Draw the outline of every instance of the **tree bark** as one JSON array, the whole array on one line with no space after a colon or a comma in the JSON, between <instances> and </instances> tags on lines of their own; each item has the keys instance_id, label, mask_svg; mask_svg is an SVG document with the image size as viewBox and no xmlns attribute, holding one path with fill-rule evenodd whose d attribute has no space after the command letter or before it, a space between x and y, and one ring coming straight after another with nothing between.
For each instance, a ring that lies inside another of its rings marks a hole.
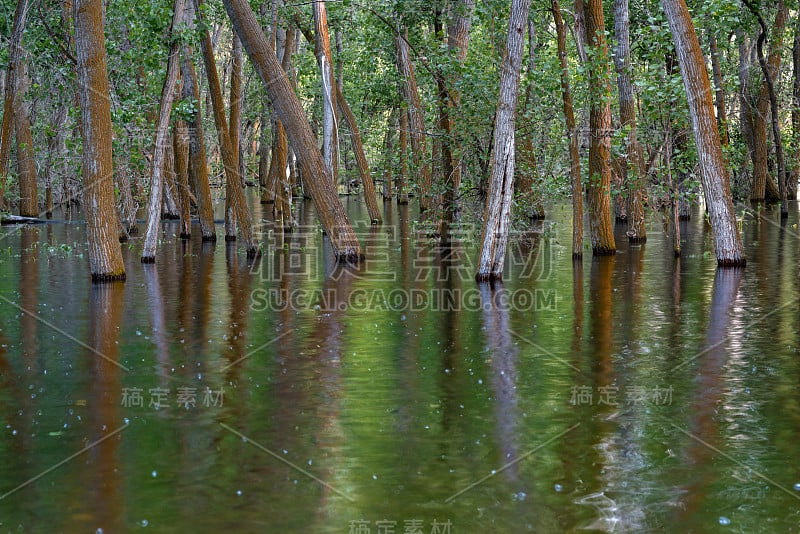
<instances>
[{"instance_id":1,"label":"tree bark","mask_svg":"<svg viewBox=\"0 0 800 534\"><path fill-rule=\"evenodd\" d=\"M173 127L173 149L175 161L175 170L177 178L180 202L180 214L181 224L180 237L183 239L190 239L191 235L191 219L188 168L189 157L188 132L186 125L184 121L178 120Z\"/></svg>"},{"instance_id":2,"label":"tree bark","mask_svg":"<svg viewBox=\"0 0 800 534\"><path fill-rule=\"evenodd\" d=\"M503 269L509 230L511 206L513 195L515 156L514 152L515 120L520 72L525 41L526 23L531 0L513 0L510 13L506 48L502 66L499 96L495 122L492 174L489 186L489 193L484 214L484 225L478 269L476 276L476 280L502 280Z\"/></svg>"},{"instance_id":3,"label":"tree bark","mask_svg":"<svg viewBox=\"0 0 800 534\"><path fill-rule=\"evenodd\" d=\"M616 249L611 218L610 184L611 180L611 143L610 78L603 12L602 0L587 0L585 7L585 14L587 33L587 45L593 49L592 55L594 64L590 68L589 85L591 141L589 155L589 178L587 188L592 246L594 255L615 255Z\"/></svg>"},{"instance_id":4,"label":"tree bark","mask_svg":"<svg viewBox=\"0 0 800 534\"><path fill-rule=\"evenodd\" d=\"M0 210L4 203L4 197L10 157L12 136L12 127L14 123L14 94L17 84L17 67L20 62L23 51L22 44L28 9L28 0L18 0L16 8L9 47L9 63L6 72L2 126L0 128Z\"/></svg>"},{"instance_id":5,"label":"tree bark","mask_svg":"<svg viewBox=\"0 0 800 534\"><path fill-rule=\"evenodd\" d=\"M179 43L176 38L175 32L183 17L185 0L174 0L173 7L173 17L169 35L173 38L169 51L166 74L159 105L159 111L154 149L147 223L142 255L141 259L142 263L154 263L156 249L161 228L161 212L164 184L165 150L167 146L169 137L169 124L176 84L179 73L179 62L180 58Z\"/></svg>"},{"instance_id":6,"label":"tree bark","mask_svg":"<svg viewBox=\"0 0 800 534\"><path fill-rule=\"evenodd\" d=\"M214 120L216 126L227 183L231 193L237 222L247 249L247 257L254 258L258 252L258 243L253 233L251 218L246 201L239 172L238 151L234 152L230 139L221 89L215 62L212 41L206 26L200 36L206 74L212 105ZM194 0L195 8L195 16L202 20L200 9L201 0Z\"/></svg>"},{"instance_id":7,"label":"tree bark","mask_svg":"<svg viewBox=\"0 0 800 534\"><path fill-rule=\"evenodd\" d=\"M17 149L16 156L19 183L20 201L19 211L21 216L30 217L35 217L39 215L38 201L37 172L32 135L31 134L30 114L28 104L25 100L29 83L26 62L22 56L25 52L20 52L13 67L16 72L13 105L13 114Z\"/></svg>"},{"instance_id":8,"label":"tree bark","mask_svg":"<svg viewBox=\"0 0 800 534\"><path fill-rule=\"evenodd\" d=\"M323 227L328 234L337 259L345 261L359 260L362 255L361 247L334 187L332 178L318 149L303 109L293 90L286 74L282 69L274 52L269 46L253 12L246 0L224 0L226 10L262 82L276 112L286 128L287 135L299 158L305 183L310 189Z\"/></svg>"},{"instance_id":9,"label":"tree bark","mask_svg":"<svg viewBox=\"0 0 800 534\"><path fill-rule=\"evenodd\" d=\"M572 259L582 258L583 250L583 205L580 160L578 143L579 143L575 120L570 87L566 47L566 32L558 0L551 0L551 7L557 34L558 53L561 70L561 80L563 107L569 144L570 161L571 167L573 216L572 241Z\"/></svg>"},{"instance_id":10,"label":"tree bark","mask_svg":"<svg viewBox=\"0 0 800 534\"><path fill-rule=\"evenodd\" d=\"M240 138L241 124L241 105L242 93L241 89L242 71L242 46L238 36L233 32L232 41L230 94L229 115L229 131L231 147L237 167L241 170ZM230 182L226 180L225 225L225 241L236 241L236 216L232 201L233 193ZM240 172L240 179L243 178Z\"/></svg>"},{"instance_id":11,"label":"tree bark","mask_svg":"<svg viewBox=\"0 0 800 534\"><path fill-rule=\"evenodd\" d=\"M793 90L792 113L792 127L793 135L792 146L793 150L792 161L793 168L787 184L787 197L794 201L797 197L798 182L800 179L800 15L798 15L796 25L793 46Z\"/></svg>"},{"instance_id":12,"label":"tree bark","mask_svg":"<svg viewBox=\"0 0 800 534\"><path fill-rule=\"evenodd\" d=\"M423 110L421 105L419 93L410 56L410 51L407 39L407 31L398 31L395 38L398 71L401 79L401 92L407 107L410 135L415 171L420 173L418 184L420 209L423 212L431 208L431 194L432 182L430 165L428 161Z\"/></svg>"},{"instance_id":13,"label":"tree bark","mask_svg":"<svg viewBox=\"0 0 800 534\"><path fill-rule=\"evenodd\" d=\"M731 266L744 265L746 260L738 231L729 187L726 180L723 156L713 109L710 84L703 56L694 27L684 0L661 0L669 24L680 65L689 107L689 112L696 143L701 172L701 178L710 221L714 234L715 251L718 264Z\"/></svg>"},{"instance_id":14,"label":"tree bark","mask_svg":"<svg viewBox=\"0 0 800 534\"><path fill-rule=\"evenodd\" d=\"M192 51L189 46L183 45L183 59L181 64L184 98L194 102L195 108L193 115L188 123L187 131L189 139L189 158L188 171L197 204L200 227L203 241L216 241L216 236L213 213L204 140L204 133L201 110L201 105L198 82L192 58ZM191 14L190 4L187 4L185 11L185 19L190 28L194 28L194 23Z\"/></svg>"},{"instance_id":15,"label":"tree bark","mask_svg":"<svg viewBox=\"0 0 800 534\"><path fill-rule=\"evenodd\" d=\"M74 6L77 70L81 115L81 130L83 142L82 171L84 182L84 206L86 214L89 265L93 281L125 280L125 272L120 245L117 234L117 219L114 201L112 160L112 133L102 6L102 0L76 0Z\"/></svg>"},{"instance_id":16,"label":"tree bark","mask_svg":"<svg viewBox=\"0 0 800 534\"><path fill-rule=\"evenodd\" d=\"M629 8L629 0L615 0L614 6L615 36L617 45L614 58L617 75L620 115L620 123L623 128L628 127L626 153L623 172L628 199L627 215L628 227L627 235L630 243L644 243L646 239L645 213L643 203L646 186L645 181L646 175L643 154L638 139L635 105L631 75Z\"/></svg>"},{"instance_id":17,"label":"tree bark","mask_svg":"<svg viewBox=\"0 0 800 534\"><path fill-rule=\"evenodd\" d=\"M313 1L313 15L315 27L316 51L322 87L323 113L323 155L327 166L332 175L334 185L338 186L338 165L339 161L338 144L338 119L336 114L337 100L336 92L334 88L336 81L332 59L325 4L324 0Z\"/></svg>"},{"instance_id":18,"label":"tree bark","mask_svg":"<svg viewBox=\"0 0 800 534\"><path fill-rule=\"evenodd\" d=\"M407 141L408 121L408 111L401 108L400 114L399 125L400 159L400 173L397 188L397 204L408 204L409 199L407 191L408 175L408 145Z\"/></svg>"}]
</instances>

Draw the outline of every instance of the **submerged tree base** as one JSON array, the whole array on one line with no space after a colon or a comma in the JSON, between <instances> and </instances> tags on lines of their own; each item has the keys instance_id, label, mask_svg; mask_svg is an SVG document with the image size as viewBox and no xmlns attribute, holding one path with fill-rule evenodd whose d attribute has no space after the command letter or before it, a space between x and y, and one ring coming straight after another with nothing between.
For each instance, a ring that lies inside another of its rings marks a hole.
<instances>
[{"instance_id":1,"label":"submerged tree base","mask_svg":"<svg viewBox=\"0 0 800 534\"><path fill-rule=\"evenodd\" d=\"M647 239L647 237L630 236L628 236L629 244L642 244L646 243Z\"/></svg>"},{"instance_id":2,"label":"submerged tree base","mask_svg":"<svg viewBox=\"0 0 800 534\"><path fill-rule=\"evenodd\" d=\"M600 247L593 247L593 256L610 256L616 254L616 248Z\"/></svg>"},{"instance_id":3,"label":"submerged tree base","mask_svg":"<svg viewBox=\"0 0 800 534\"><path fill-rule=\"evenodd\" d=\"M154 264L155 262L155 256L142 256L141 259L141 263L146 264Z\"/></svg>"},{"instance_id":4,"label":"submerged tree base","mask_svg":"<svg viewBox=\"0 0 800 534\"><path fill-rule=\"evenodd\" d=\"M181 232L179 237L183 240L187 240L191 239L191 234L189 233Z\"/></svg>"},{"instance_id":5,"label":"submerged tree base","mask_svg":"<svg viewBox=\"0 0 800 534\"><path fill-rule=\"evenodd\" d=\"M357 264L360 262L365 260L365 256L363 253L351 252L342 252L336 254L336 261L341 264Z\"/></svg>"},{"instance_id":6,"label":"submerged tree base","mask_svg":"<svg viewBox=\"0 0 800 534\"><path fill-rule=\"evenodd\" d=\"M718 267L731 268L738 268L746 266L746 258L742 257L737 259L727 259L723 258L718 260Z\"/></svg>"},{"instance_id":7,"label":"submerged tree base","mask_svg":"<svg viewBox=\"0 0 800 534\"><path fill-rule=\"evenodd\" d=\"M487 282L492 283L498 282L502 282L502 273L486 273L478 272L475 277L475 281L479 283Z\"/></svg>"},{"instance_id":8,"label":"submerged tree base","mask_svg":"<svg viewBox=\"0 0 800 534\"><path fill-rule=\"evenodd\" d=\"M235 242L237 238L236 237L235 235L226 235L225 237L225 241L228 242Z\"/></svg>"},{"instance_id":9,"label":"submerged tree base","mask_svg":"<svg viewBox=\"0 0 800 534\"><path fill-rule=\"evenodd\" d=\"M202 237L202 241L205 242L216 242L217 238L216 234L211 234L213 235L205 235Z\"/></svg>"},{"instance_id":10,"label":"submerged tree base","mask_svg":"<svg viewBox=\"0 0 800 534\"><path fill-rule=\"evenodd\" d=\"M126 281L126 275L123 271L122 273L92 273L91 278L93 283L105 283L122 281Z\"/></svg>"}]
</instances>

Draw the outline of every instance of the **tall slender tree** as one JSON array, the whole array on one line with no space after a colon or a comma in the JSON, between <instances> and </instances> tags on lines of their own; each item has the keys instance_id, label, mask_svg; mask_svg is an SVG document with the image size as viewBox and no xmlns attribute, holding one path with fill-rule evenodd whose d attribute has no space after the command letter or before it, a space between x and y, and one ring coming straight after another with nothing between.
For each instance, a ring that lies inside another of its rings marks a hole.
<instances>
[{"instance_id":1,"label":"tall slender tree","mask_svg":"<svg viewBox=\"0 0 800 534\"><path fill-rule=\"evenodd\" d=\"M626 158L624 169L625 183L627 192L628 238L631 243L642 243L646 241L645 215L643 200L645 189L645 167L643 154L638 138L636 114L631 75L629 0L615 0L614 4L616 48L614 56L617 78L621 126L627 129Z\"/></svg>"},{"instance_id":2,"label":"tall slender tree","mask_svg":"<svg viewBox=\"0 0 800 534\"><path fill-rule=\"evenodd\" d=\"M489 185L489 195L484 213L482 243L476 280L502 280L502 275L509 232L511 205L513 197L515 154L514 155L515 124L520 72L525 40L525 32L530 0L513 0L509 20L506 48L502 66L499 95L495 121L492 173Z\"/></svg>"},{"instance_id":3,"label":"tall slender tree","mask_svg":"<svg viewBox=\"0 0 800 534\"><path fill-rule=\"evenodd\" d=\"M602 0L586 0L584 13L586 22L587 38L587 46L592 49L589 82L591 143L589 153L589 176L587 191L592 247L594 255L615 255L616 249L611 218L611 197L610 193L611 173L611 141L610 78Z\"/></svg>"},{"instance_id":4,"label":"tall slender tree","mask_svg":"<svg viewBox=\"0 0 800 534\"><path fill-rule=\"evenodd\" d=\"M270 47L247 0L223 0L226 10L262 82L275 110L285 125L287 135L300 161L304 182L311 190L319 218L331 241L336 257L341 261L357 261L362 255L361 247L334 187L332 178L318 149L308 121L286 74L283 70L274 51Z\"/></svg>"},{"instance_id":5,"label":"tall slender tree","mask_svg":"<svg viewBox=\"0 0 800 534\"><path fill-rule=\"evenodd\" d=\"M82 172L84 183L84 200L90 269L93 281L124 280L126 275L117 231L118 227L114 199L112 157L112 132L103 19L102 0L76 0L74 4L75 35L79 99L81 112L81 130L83 143Z\"/></svg>"},{"instance_id":6,"label":"tall slender tree","mask_svg":"<svg viewBox=\"0 0 800 534\"><path fill-rule=\"evenodd\" d=\"M689 112L700 164L701 178L710 221L714 232L715 253L719 264L732 266L744 265L746 260L736 223L730 191L725 175L724 161L713 109L710 82L704 59L694 27L684 0L661 0L670 28L679 62L689 107Z\"/></svg>"}]
</instances>

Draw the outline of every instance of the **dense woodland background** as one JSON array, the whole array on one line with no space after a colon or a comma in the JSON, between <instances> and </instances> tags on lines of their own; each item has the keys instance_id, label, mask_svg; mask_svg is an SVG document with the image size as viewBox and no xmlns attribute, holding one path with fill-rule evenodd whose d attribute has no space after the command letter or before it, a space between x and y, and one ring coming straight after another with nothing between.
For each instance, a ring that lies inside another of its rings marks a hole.
<instances>
[{"instance_id":1,"label":"dense woodland background","mask_svg":"<svg viewBox=\"0 0 800 534\"><path fill-rule=\"evenodd\" d=\"M325 7L333 77L353 117L336 110L339 155L334 176L338 192L360 194L364 186L349 120L354 119L377 194L393 201L410 192L437 223L456 215L480 220L491 188L492 156L500 82L507 48L511 3L506 1L289 2L266 0L249 3L280 61L287 43L292 52L283 63L320 147L325 136L326 101L315 43L320 37L319 5ZM574 195L562 76L566 72L574 112L583 186L591 188L590 166L586 164L594 129L590 128L591 87L606 87L594 101L611 105L610 144L611 196L615 218L630 223L632 240L638 235L631 218L642 218L631 198L640 189L645 212L661 211L669 218L686 217L701 193L697 151L675 45L662 4L657 0L563 2L533 0L528 12L515 124L516 159L513 224L525 225L531 218L544 217L546 202ZM279 184L269 177L270 162L276 158L275 135L279 125L261 79L235 35L223 2L208 0L201 5L201 23L193 29L190 19L173 22L173 1L118 0L103 3L113 147L113 183L122 239L145 227L141 222L151 189L159 109L171 49L192 50L200 98L187 98L177 90L169 124L188 122L200 111L212 198L230 198L209 85L201 51L205 29L210 37L232 141L245 185L262 187L261 200L273 204L285 227L291 228L291 203L282 204ZM795 2L771 1L688 0L688 6L708 69L733 201L779 202L783 162L788 199L795 199L800 166L800 13ZM5 210L33 216L83 202L82 157L74 11L71 1L30 0L18 61L16 90L7 91L12 33L18 2L0 1L2 93L14 92L15 132L10 164L3 188ZM182 189L170 135L165 144L163 217L181 217ZM309 180L295 162L294 146L288 144L286 181L296 197L310 196ZM607 55L587 36L585 12L602 6ZM621 113L625 92L617 77L625 71L631 81L635 127ZM452 27L459 17L468 23L466 56L454 45ZM559 56L555 13L564 18L564 63ZM778 141L771 123L769 81L775 89ZM408 70L412 68L419 95L419 110L408 90ZM618 38L629 31L629 69ZM20 114L31 125L29 142L18 124ZM770 81L759 62L759 38L763 34L761 46ZM631 188L631 174L640 174L640 188ZM232 206L226 236L234 237ZM397 59L405 47L409 66ZM461 175L454 188L452 167ZM198 199L189 194L192 212ZM600 73L599 86L589 83ZM736 218L746 217L740 205Z\"/></svg>"}]
</instances>

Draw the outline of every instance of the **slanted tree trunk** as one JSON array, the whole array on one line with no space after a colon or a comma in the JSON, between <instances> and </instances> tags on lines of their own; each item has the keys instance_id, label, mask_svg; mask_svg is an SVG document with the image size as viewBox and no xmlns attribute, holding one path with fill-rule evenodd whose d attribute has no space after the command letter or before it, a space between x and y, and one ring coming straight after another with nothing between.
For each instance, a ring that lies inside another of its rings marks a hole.
<instances>
[{"instance_id":1,"label":"slanted tree trunk","mask_svg":"<svg viewBox=\"0 0 800 534\"><path fill-rule=\"evenodd\" d=\"M739 123L742 136L744 139L747 152L740 171L743 176L747 174L747 166L748 160L752 162L754 153L753 122L753 106L751 105L749 96L750 76L750 61L751 45L747 36L742 29L737 29L736 34L736 39L738 43L739 63L738 76L740 89L738 94L739 104Z\"/></svg>"},{"instance_id":2,"label":"slanted tree trunk","mask_svg":"<svg viewBox=\"0 0 800 534\"><path fill-rule=\"evenodd\" d=\"M23 52L22 47L22 42L28 10L28 0L18 0L16 8L9 47L9 63L6 72L2 126L0 130L0 210L4 203L4 197L10 157L12 136L12 127L14 123L14 93L17 86L17 67L21 61Z\"/></svg>"},{"instance_id":3,"label":"slanted tree trunk","mask_svg":"<svg viewBox=\"0 0 800 534\"><path fill-rule=\"evenodd\" d=\"M173 38L169 51L166 75L161 95L154 150L147 223L142 255L141 259L142 263L154 263L156 248L161 227L161 212L164 184L164 172L165 153L169 137L169 124L176 84L179 73L179 42L176 38L175 31L182 20L185 0L174 0L173 7L173 17L169 35Z\"/></svg>"},{"instance_id":4,"label":"slanted tree trunk","mask_svg":"<svg viewBox=\"0 0 800 534\"><path fill-rule=\"evenodd\" d=\"M669 24L680 65L689 107L689 113L695 138L701 172L701 178L710 221L714 233L715 251L719 265L744 265L746 260L738 231L729 188L727 184L723 157L713 109L710 84L703 56L694 27L684 0L661 0Z\"/></svg>"},{"instance_id":5,"label":"slanted tree trunk","mask_svg":"<svg viewBox=\"0 0 800 534\"><path fill-rule=\"evenodd\" d=\"M173 130L173 148L175 163L175 170L177 178L180 203L180 212L181 226L180 235L181 239L190 239L191 235L190 196L189 180L188 175L189 149L188 130L184 121L180 120L175 123Z\"/></svg>"},{"instance_id":6,"label":"slanted tree trunk","mask_svg":"<svg viewBox=\"0 0 800 534\"><path fill-rule=\"evenodd\" d=\"M769 175L768 160L767 117L768 116L770 103L768 82L765 78L758 86L756 110L753 114L753 177L751 193L751 201L755 202L776 201L780 199L780 194L776 188L775 183ZM769 57L767 61L769 74L773 78L778 74L781 61L783 37L788 13L788 7L784 0L778 0L778 7L771 35L769 51Z\"/></svg>"},{"instance_id":7,"label":"slanted tree trunk","mask_svg":"<svg viewBox=\"0 0 800 534\"><path fill-rule=\"evenodd\" d=\"M602 0L587 0L585 7L585 16L587 32L587 44L592 50L593 64L590 68L589 84L591 141L589 155L589 178L587 188L592 246L594 255L615 255L616 249L611 218L611 198L610 194L611 172L611 143L610 78L603 12Z\"/></svg>"},{"instance_id":8,"label":"slanted tree trunk","mask_svg":"<svg viewBox=\"0 0 800 534\"><path fill-rule=\"evenodd\" d=\"M369 215L372 224L382 224L382 217L377 202L375 188L366 158L357 123L355 117L337 86L333 86L336 92L336 101L341 113L345 120L351 133L351 143L361 179L363 192Z\"/></svg>"},{"instance_id":9,"label":"slanted tree trunk","mask_svg":"<svg viewBox=\"0 0 800 534\"><path fill-rule=\"evenodd\" d=\"M489 193L484 214L484 225L478 269L476 276L476 280L502 280L503 269L509 230L511 206L513 195L515 156L514 152L515 122L520 72L525 40L525 32L530 0L513 0L510 13L505 56L503 60L497 110L495 119L492 173L489 185Z\"/></svg>"},{"instance_id":10,"label":"slanted tree trunk","mask_svg":"<svg viewBox=\"0 0 800 534\"><path fill-rule=\"evenodd\" d=\"M410 56L410 51L407 39L407 31L398 31L395 38L398 71L401 79L401 90L403 99L407 106L408 118L415 171L420 173L418 182L420 210L423 212L431 208L431 194L432 182L430 165L428 161L424 119L419 93Z\"/></svg>"},{"instance_id":11,"label":"slanted tree trunk","mask_svg":"<svg viewBox=\"0 0 800 534\"><path fill-rule=\"evenodd\" d=\"M28 104L25 100L29 83L27 72L27 62L23 59L24 51L16 59L16 63L12 68L17 71L14 78L16 86L14 89L13 112L17 150L16 155L20 197L19 211L21 216L30 217L37 217L39 213L38 204L37 172L32 135L31 134L30 114Z\"/></svg>"},{"instance_id":12,"label":"slanted tree trunk","mask_svg":"<svg viewBox=\"0 0 800 534\"><path fill-rule=\"evenodd\" d=\"M278 149L282 152L277 158L281 163L275 166L276 173L274 179L276 195L274 206L274 212L277 217L282 219L284 229L291 229L291 206L292 194L289 176L287 174L288 158L289 154L287 137L280 119L276 118L276 131L275 136L280 144ZM281 64L283 71L288 75L291 71L291 60L294 47L295 33L290 27L285 33L282 49Z\"/></svg>"},{"instance_id":13,"label":"slanted tree trunk","mask_svg":"<svg viewBox=\"0 0 800 534\"><path fill-rule=\"evenodd\" d=\"M341 261L357 261L362 256L361 247L335 189L332 178L318 149L307 118L275 53L269 46L253 12L246 0L224 0L226 10L262 82L276 112L286 128L287 135L300 161L304 182L311 190L317 212L323 227L328 234L336 257Z\"/></svg>"},{"instance_id":14,"label":"slanted tree trunk","mask_svg":"<svg viewBox=\"0 0 800 534\"><path fill-rule=\"evenodd\" d=\"M205 147L204 142L204 133L201 110L199 88L195 69L192 58L192 50L188 45L184 45L182 53L183 59L181 65L184 98L195 102L195 111L188 123L187 130L189 141L189 157L188 172L197 205L202 241L216 241L216 237ZM184 15L188 27L194 28L191 5L187 3Z\"/></svg>"},{"instance_id":15,"label":"slanted tree trunk","mask_svg":"<svg viewBox=\"0 0 800 534\"><path fill-rule=\"evenodd\" d=\"M338 185L338 121L336 113L337 104L335 86L336 82L332 59L325 4L324 0L313 1L313 15L315 27L316 51L322 85L323 115L323 156L333 179L334 185Z\"/></svg>"},{"instance_id":16,"label":"slanted tree trunk","mask_svg":"<svg viewBox=\"0 0 800 534\"><path fill-rule=\"evenodd\" d=\"M788 205L786 191L786 179L784 155L779 124L778 107L777 99L772 75L763 54L763 44L767 36L767 28L763 18L753 4L747 0L743 0L749 9L758 20L761 30L757 43L758 60L762 70L767 87L771 112L771 121L773 138L777 162L777 176L778 186L781 204L781 218L788 218ZM773 39L780 38L773 35Z\"/></svg>"},{"instance_id":17,"label":"slanted tree trunk","mask_svg":"<svg viewBox=\"0 0 800 534\"><path fill-rule=\"evenodd\" d=\"M117 218L114 200L112 160L112 133L102 6L102 0L75 0L74 8L78 89L81 112L81 130L83 143L82 170L90 271L93 281L125 280L125 274L118 234Z\"/></svg>"},{"instance_id":18,"label":"slanted tree trunk","mask_svg":"<svg viewBox=\"0 0 800 534\"><path fill-rule=\"evenodd\" d=\"M623 172L628 199L627 213L628 229L627 233L630 243L644 243L646 239L645 214L643 202L646 174L643 154L638 139L635 105L631 74L629 11L628 0L615 0L614 5L615 35L617 44L614 59L617 75L621 126L627 129L626 157L623 161Z\"/></svg>"},{"instance_id":19,"label":"slanted tree trunk","mask_svg":"<svg viewBox=\"0 0 800 534\"><path fill-rule=\"evenodd\" d=\"M230 97L229 111L229 131L231 146L237 166L241 171L242 156L240 152L241 108L242 93L241 89L242 71L242 49L241 42L234 31L232 38ZM236 217L232 202L233 193L230 189L230 182L226 180L225 225L225 241L236 241Z\"/></svg>"},{"instance_id":20,"label":"slanted tree trunk","mask_svg":"<svg viewBox=\"0 0 800 534\"><path fill-rule=\"evenodd\" d=\"M583 205L580 160L578 143L579 142L574 115L570 86L566 47L566 32L558 0L551 0L551 7L557 34L558 53L561 70L561 80L563 107L569 144L570 161L571 167L573 215L572 250L573 259L582 259L583 247Z\"/></svg>"},{"instance_id":21,"label":"slanted tree trunk","mask_svg":"<svg viewBox=\"0 0 800 534\"><path fill-rule=\"evenodd\" d=\"M215 61L212 42L208 29L204 26L201 36L201 45L214 118L226 177L226 181L232 194L233 204L238 225L247 250L247 257L254 258L258 252L258 244L252 229L251 217L247 205L239 172L238 151L234 152L229 135L222 94ZM194 0L196 15L201 21L200 0Z\"/></svg>"}]
</instances>

